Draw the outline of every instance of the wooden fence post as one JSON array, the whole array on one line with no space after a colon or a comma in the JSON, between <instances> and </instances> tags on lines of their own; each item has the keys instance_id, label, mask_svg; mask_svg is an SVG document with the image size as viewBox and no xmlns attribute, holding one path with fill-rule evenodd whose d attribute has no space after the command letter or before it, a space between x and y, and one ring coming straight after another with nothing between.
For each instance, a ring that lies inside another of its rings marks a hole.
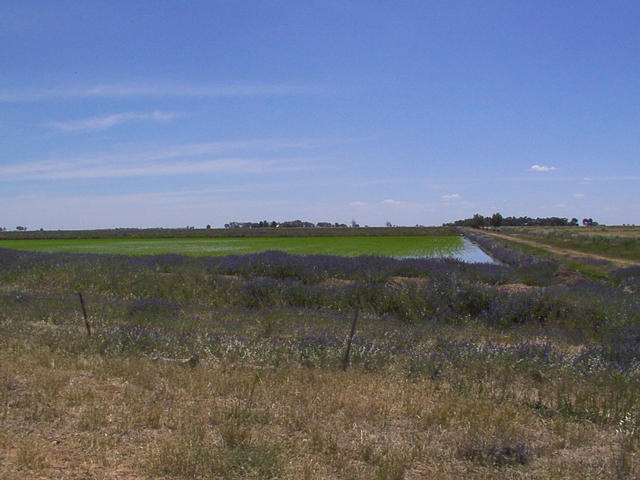
<instances>
[{"instance_id":1,"label":"wooden fence post","mask_svg":"<svg viewBox=\"0 0 640 480\"><path fill-rule=\"evenodd\" d=\"M88 336L91 336L91 331L86 309L84 300L81 292L79 290L77 293L79 297L82 309L83 315Z\"/></svg>"},{"instance_id":2,"label":"wooden fence post","mask_svg":"<svg viewBox=\"0 0 640 480\"><path fill-rule=\"evenodd\" d=\"M355 331L357 321L360 308L356 307L354 315L352 322L350 334L348 338L346 351L343 363L343 371L346 371L349 362L349 358L352 341Z\"/></svg>"}]
</instances>

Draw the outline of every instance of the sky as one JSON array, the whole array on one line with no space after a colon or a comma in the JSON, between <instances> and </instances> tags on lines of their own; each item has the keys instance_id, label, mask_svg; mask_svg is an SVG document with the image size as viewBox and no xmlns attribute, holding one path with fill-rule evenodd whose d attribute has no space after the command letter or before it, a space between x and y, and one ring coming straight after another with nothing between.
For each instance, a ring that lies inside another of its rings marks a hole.
<instances>
[{"instance_id":1,"label":"sky","mask_svg":"<svg viewBox=\"0 0 640 480\"><path fill-rule=\"evenodd\" d=\"M485 215L586 218L607 224L640 224L640 1L410 1L288 0L134 1L14 1L0 2L0 228L86 229L124 227L220 227L231 221L289 220L324 221L370 225L438 225L478 213Z\"/></svg>"}]
</instances>

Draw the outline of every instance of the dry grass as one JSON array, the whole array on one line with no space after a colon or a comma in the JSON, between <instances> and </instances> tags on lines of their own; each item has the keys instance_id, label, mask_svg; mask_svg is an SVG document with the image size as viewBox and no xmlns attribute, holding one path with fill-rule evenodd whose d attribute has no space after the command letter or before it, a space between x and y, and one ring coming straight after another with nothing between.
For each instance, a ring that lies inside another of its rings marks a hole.
<instances>
[{"instance_id":1,"label":"dry grass","mask_svg":"<svg viewBox=\"0 0 640 480\"><path fill-rule=\"evenodd\" d=\"M599 226L595 227L511 227L500 228L501 233L487 232L492 235L544 249L552 254L579 259L585 257L603 261L609 261L612 265L620 267L640 265L640 249L638 241L640 237L640 227L611 227Z\"/></svg>"},{"instance_id":2,"label":"dry grass","mask_svg":"<svg viewBox=\"0 0 640 480\"><path fill-rule=\"evenodd\" d=\"M515 233L522 232L529 232L534 235L540 235L542 236L552 234L559 230L572 234L582 236L624 237L635 238L640 237L640 227L635 226L603 226L587 227L582 226L578 227L548 227L501 227L506 232L511 232Z\"/></svg>"},{"instance_id":3,"label":"dry grass","mask_svg":"<svg viewBox=\"0 0 640 480\"><path fill-rule=\"evenodd\" d=\"M133 258L129 274L121 274L119 259L107 259L97 267L72 262L61 270L34 260L28 276L24 264L10 256L0 271L2 302L0 310L0 478L5 479L374 479L382 480L457 479L639 478L640 474L640 393L637 354L640 344L638 310L633 294L596 285L551 287L556 269L535 265L518 270L497 265L485 269L434 262L428 279L393 274L385 277L364 258L367 281L314 273L312 279L336 286L335 292L287 277L247 279L241 290L228 290L226 283L199 282L208 271L194 263L189 269L158 277L155 267ZM340 369L354 306L338 294L351 289L371 304L362 308L348 370ZM73 286L85 283L94 335L87 338ZM201 360L194 368L175 362L152 361L154 357L187 358L196 352ZM256 305L237 304L234 295L252 293ZM289 287L292 303L273 303Z\"/></svg>"},{"instance_id":4,"label":"dry grass","mask_svg":"<svg viewBox=\"0 0 640 480\"><path fill-rule=\"evenodd\" d=\"M483 379L462 392L454 376L445 381L423 378L416 382L394 368L373 373L354 368L346 372L292 367L260 370L246 365L222 366L206 361L196 369L154 363L144 357L115 358L89 357L72 360L42 350L2 353L1 361L10 384L3 390L9 406L4 422L0 474L3 478L61 478L86 478L221 478L376 478L380 479L457 478L549 478L601 478L619 474L631 478L638 473L637 434L528 407L528 397L540 393L527 375L514 374L509 386L496 376Z\"/></svg>"}]
</instances>

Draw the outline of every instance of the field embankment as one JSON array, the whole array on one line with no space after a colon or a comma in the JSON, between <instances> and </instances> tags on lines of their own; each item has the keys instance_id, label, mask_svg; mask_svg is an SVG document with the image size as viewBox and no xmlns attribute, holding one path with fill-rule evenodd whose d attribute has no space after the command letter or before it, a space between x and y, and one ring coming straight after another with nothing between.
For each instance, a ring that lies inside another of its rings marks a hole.
<instances>
[{"instance_id":1,"label":"field embankment","mask_svg":"<svg viewBox=\"0 0 640 480\"><path fill-rule=\"evenodd\" d=\"M130 239L185 238L259 238L306 237L393 236L414 236L459 235L459 229L455 227L361 227L353 228L331 227L297 228L285 227L263 227L259 228L216 228L206 229L184 228L149 228L143 229L129 228L83 230L49 230L17 231L0 231L0 239L10 240L26 239L112 239L125 238Z\"/></svg>"}]
</instances>

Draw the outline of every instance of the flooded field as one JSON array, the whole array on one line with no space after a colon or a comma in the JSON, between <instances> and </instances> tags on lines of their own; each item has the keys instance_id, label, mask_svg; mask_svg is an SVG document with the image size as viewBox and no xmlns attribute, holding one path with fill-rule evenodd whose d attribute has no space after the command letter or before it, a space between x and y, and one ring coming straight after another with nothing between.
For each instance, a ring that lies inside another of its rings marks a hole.
<instances>
[{"instance_id":1,"label":"flooded field","mask_svg":"<svg viewBox=\"0 0 640 480\"><path fill-rule=\"evenodd\" d=\"M115 238L93 239L50 239L0 240L0 247L32 251L79 253L99 253L136 255L159 254L178 254L206 256L239 255L274 250L300 255L317 254L346 256L373 255L397 258L417 258L452 257L468 262L492 262L491 258L476 246L461 236L449 235L435 235L433 236L379 236L323 237L202 238Z\"/></svg>"}]
</instances>

